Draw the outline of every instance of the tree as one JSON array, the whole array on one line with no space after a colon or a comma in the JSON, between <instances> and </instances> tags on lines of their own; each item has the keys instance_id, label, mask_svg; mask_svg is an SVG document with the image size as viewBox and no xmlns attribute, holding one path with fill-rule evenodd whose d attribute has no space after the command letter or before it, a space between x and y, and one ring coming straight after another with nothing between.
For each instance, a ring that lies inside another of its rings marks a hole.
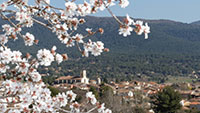
<instances>
[{"instance_id":1,"label":"tree","mask_svg":"<svg viewBox=\"0 0 200 113\"><path fill-rule=\"evenodd\" d=\"M8 113L30 112L37 113L43 112L54 113L60 111L69 113L82 112L86 110L82 104L75 101L76 95L74 92L70 91L59 93L55 96L51 97L51 92L41 79L41 75L38 71L38 68L49 66L55 61L59 64L68 59L67 53L61 54L56 52L57 47L52 45L53 46L51 50L45 48L38 51L36 55L31 55L30 53L24 54L19 51L21 50L13 50L7 46L7 42L11 40L18 40L20 37L24 42L26 46L31 46L39 42L34 35L29 32L24 33L24 29L28 29L36 23L46 28L55 33L60 42L64 44L68 47L76 46L80 52L82 56L86 57L90 54L96 56L100 55L104 51L109 51L109 49L105 48L103 42L99 41L95 42L85 39L96 34L103 34L104 30L101 28L97 29L96 31L90 28L86 28L85 35L75 32L81 24L85 23L84 16L95 13L102 10L107 10L119 24L119 34L125 36L131 35L131 31L135 31L138 35L145 34L145 38L147 39L150 32L150 28L147 23L144 26L142 21L137 21L135 22L127 15L123 22L120 20L111 12L110 7L118 3L120 7L124 8L129 5L129 0L87 0L77 3L76 0L66 0L65 7L64 9L53 6L50 2L50 0L32 0L32 2L25 0L5 0L0 2L0 17L7 22L7 24L3 24L0 30L0 73L6 80L1 83L2 88L0 96L0 111ZM99 103L92 92L86 92L87 105L91 105L91 109L86 112L89 113L94 111L99 112L110 113L111 111L103 106L105 105ZM69 107L67 110L62 108L67 106Z\"/></svg>"},{"instance_id":2,"label":"tree","mask_svg":"<svg viewBox=\"0 0 200 113\"><path fill-rule=\"evenodd\" d=\"M175 112L181 108L180 100L181 102L181 96L178 91L175 91L172 87L168 86L167 86L161 91L159 91L155 97L155 101L153 102L154 106L154 110L158 113L177 113Z\"/></svg>"},{"instance_id":3,"label":"tree","mask_svg":"<svg viewBox=\"0 0 200 113\"><path fill-rule=\"evenodd\" d=\"M135 106L134 109L133 113L146 113L147 111L145 109L138 106Z\"/></svg>"},{"instance_id":4,"label":"tree","mask_svg":"<svg viewBox=\"0 0 200 113\"><path fill-rule=\"evenodd\" d=\"M91 86L89 90L90 91L94 94L97 99L99 99L99 92L98 92L96 87L92 86Z\"/></svg>"},{"instance_id":5,"label":"tree","mask_svg":"<svg viewBox=\"0 0 200 113\"><path fill-rule=\"evenodd\" d=\"M59 89L55 88L51 86L48 86L48 87L51 92L51 96L55 96L60 92Z\"/></svg>"}]
</instances>

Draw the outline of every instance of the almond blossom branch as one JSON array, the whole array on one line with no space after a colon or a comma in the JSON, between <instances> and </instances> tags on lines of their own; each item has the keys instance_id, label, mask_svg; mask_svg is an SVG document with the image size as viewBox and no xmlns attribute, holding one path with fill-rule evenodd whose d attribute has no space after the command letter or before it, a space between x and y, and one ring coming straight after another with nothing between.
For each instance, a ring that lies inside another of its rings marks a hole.
<instances>
[{"instance_id":1,"label":"almond blossom branch","mask_svg":"<svg viewBox=\"0 0 200 113\"><path fill-rule=\"evenodd\" d=\"M99 107L96 107L98 106L95 107L91 109L87 112L85 113L90 113Z\"/></svg>"},{"instance_id":2,"label":"almond blossom branch","mask_svg":"<svg viewBox=\"0 0 200 113\"><path fill-rule=\"evenodd\" d=\"M62 8L58 8L53 6L49 4L44 0L42 0L45 4L51 8L58 10L64 10Z\"/></svg>"},{"instance_id":3,"label":"almond blossom branch","mask_svg":"<svg viewBox=\"0 0 200 113\"><path fill-rule=\"evenodd\" d=\"M47 29L52 30L52 28L46 24L33 18L32 19L33 21L43 26L49 28Z\"/></svg>"},{"instance_id":4,"label":"almond blossom branch","mask_svg":"<svg viewBox=\"0 0 200 113\"><path fill-rule=\"evenodd\" d=\"M71 112L58 107L55 108L59 110L60 110L66 113L71 113Z\"/></svg>"},{"instance_id":5,"label":"almond blossom branch","mask_svg":"<svg viewBox=\"0 0 200 113\"><path fill-rule=\"evenodd\" d=\"M49 66L55 61L59 64L68 58L67 54L60 54L54 51L57 49L54 45L51 50L46 49L44 48L37 51L36 58L32 58L30 54L25 57L21 57L24 55L19 51L13 51L9 48L4 46L12 37L15 41L17 39L16 35L20 35L24 40L26 46L32 46L33 44L38 42L33 35L28 32L24 35L20 33L22 28L24 27L28 28L33 26L35 22L36 23L50 30L56 34L61 43L66 44L66 47L71 47L76 45L78 49L82 54L84 56L88 57L90 54L94 56L99 56L104 51L108 51L110 50L104 47L104 43L100 41L93 42L90 38L86 43L83 39L87 37L92 36L98 32L103 34L104 30L101 28L94 32L92 32L92 29L85 29L89 33L84 36L78 33L72 36L81 24L85 23L84 19L78 17L83 17L101 10L107 9L114 19L120 24L119 33L126 37L126 36L131 34L130 32L135 30L137 34L142 35L140 34L145 33L145 37L146 39L146 34L150 32L150 29L146 23L144 27L143 22L135 22L127 16L125 23L121 22L111 11L108 6L117 0L104 1L102 0L92 0L89 2L84 2L84 4L76 4L74 0L65 0L65 9L55 7L50 4L50 0L36 0L34 6L28 4L28 0L7 0L7 2L3 2L0 6L0 14L1 18L7 20L9 24L2 25L2 32L6 32L2 35L0 35L0 44L2 45L0 48L0 58L1 62L0 67L0 72L4 77L5 81L2 82L1 85L4 90L0 97L1 104L0 105L0 112L33 112L42 113L40 112L52 113L62 111L62 112L71 113L79 112L84 113L92 113L95 109L99 113L111 113L111 110L105 109L104 104L100 104L97 100L92 92L86 92L86 103L81 103L86 105L82 105L75 102L76 94L71 91L62 92L55 96L51 98L51 92L42 80L42 76L38 71L38 66ZM124 0L119 2L122 8L126 7L129 3L128 0ZM94 108L91 107L89 111L83 112L86 109L87 104L91 104ZM9 10L7 6L11 6L15 4L14 10ZM6 16L7 12L9 14L15 14L11 17ZM41 17L45 22L41 21L35 17ZM71 111L64 110L63 107L68 107ZM130 25L135 25L136 27L134 30ZM61 14L57 13L57 10L59 10ZM110 3L106 6L107 2L111 2ZM18 104L11 104L15 102ZM15 22L19 22L16 25ZM1 103L5 101L7 103ZM45 23L47 20L47 24ZM11 74L11 78L9 78Z\"/></svg>"},{"instance_id":6,"label":"almond blossom branch","mask_svg":"<svg viewBox=\"0 0 200 113\"><path fill-rule=\"evenodd\" d=\"M18 28L17 25L16 25L12 22L10 18L9 18L3 14L2 13L1 11L0 13L1 17L2 17L6 20L14 27L17 29ZM18 35L19 33L19 36L23 38L23 36L19 31Z\"/></svg>"},{"instance_id":7,"label":"almond blossom branch","mask_svg":"<svg viewBox=\"0 0 200 113\"><path fill-rule=\"evenodd\" d=\"M103 0L103 4L104 4L107 10L114 19L121 25L123 25L123 24L112 12L109 8L105 3L104 0Z\"/></svg>"}]
</instances>

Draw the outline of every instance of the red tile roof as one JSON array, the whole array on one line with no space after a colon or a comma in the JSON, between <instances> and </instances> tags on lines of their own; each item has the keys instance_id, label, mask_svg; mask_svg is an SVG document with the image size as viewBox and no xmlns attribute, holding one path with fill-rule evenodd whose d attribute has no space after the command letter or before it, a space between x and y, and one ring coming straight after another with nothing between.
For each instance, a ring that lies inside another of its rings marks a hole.
<instances>
[{"instance_id":1,"label":"red tile roof","mask_svg":"<svg viewBox=\"0 0 200 113\"><path fill-rule=\"evenodd\" d=\"M73 76L62 76L58 78L57 77L56 81L61 80L68 80L73 78Z\"/></svg>"}]
</instances>

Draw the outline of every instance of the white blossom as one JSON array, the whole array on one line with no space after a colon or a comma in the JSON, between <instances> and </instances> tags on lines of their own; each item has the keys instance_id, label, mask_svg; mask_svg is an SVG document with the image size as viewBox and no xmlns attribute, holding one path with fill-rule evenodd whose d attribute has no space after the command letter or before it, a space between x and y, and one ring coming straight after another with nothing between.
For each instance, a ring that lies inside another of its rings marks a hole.
<instances>
[{"instance_id":1,"label":"white blossom","mask_svg":"<svg viewBox=\"0 0 200 113\"><path fill-rule=\"evenodd\" d=\"M65 34L62 34L58 36L58 38L61 42L62 43L66 44L69 40L69 36Z\"/></svg>"},{"instance_id":2,"label":"white blossom","mask_svg":"<svg viewBox=\"0 0 200 113\"><path fill-rule=\"evenodd\" d=\"M12 109L7 112L9 113L20 113L20 111L16 109Z\"/></svg>"},{"instance_id":3,"label":"white blossom","mask_svg":"<svg viewBox=\"0 0 200 113\"><path fill-rule=\"evenodd\" d=\"M29 74L30 75L32 80L35 82L39 82L41 79L41 75L36 71L34 71Z\"/></svg>"},{"instance_id":4,"label":"white blossom","mask_svg":"<svg viewBox=\"0 0 200 113\"><path fill-rule=\"evenodd\" d=\"M17 72L21 72L24 76L29 70L30 65L26 59L22 59L21 62L17 63L17 66L14 68L19 71Z\"/></svg>"},{"instance_id":5,"label":"white blossom","mask_svg":"<svg viewBox=\"0 0 200 113\"><path fill-rule=\"evenodd\" d=\"M24 93L24 94L19 96L21 103L22 104L20 104L22 108L28 108L30 104L32 104L33 99L32 99L31 95Z\"/></svg>"},{"instance_id":6,"label":"white blossom","mask_svg":"<svg viewBox=\"0 0 200 113\"><path fill-rule=\"evenodd\" d=\"M71 47L75 45L75 40L71 39L69 39L66 44L66 47Z\"/></svg>"},{"instance_id":7,"label":"white blossom","mask_svg":"<svg viewBox=\"0 0 200 113\"><path fill-rule=\"evenodd\" d=\"M62 55L58 54L56 54L56 58L55 56L57 62L58 62L59 65L63 60L63 59Z\"/></svg>"},{"instance_id":8,"label":"white blossom","mask_svg":"<svg viewBox=\"0 0 200 113\"><path fill-rule=\"evenodd\" d=\"M95 56L101 55L101 53L102 53L104 48L104 44L100 41L96 41L98 42L94 43L92 48L91 53L92 54Z\"/></svg>"},{"instance_id":9,"label":"white blossom","mask_svg":"<svg viewBox=\"0 0 200 113\"><path fill-rule=\"evenodd\" d=\"M32 18L30 14L29 15L25 9L24 9L22 10L21 11L16 13L16 21L19 21L19 23L24 23L24 26L29 27L31 27L33 24Z\"/></svg>"},{"instance_id":10,"label":"white blossom","mask_svg":"<svg viewBox=\"0 0 200 113\"><path fill-rule=\"evenodd\" d=\"M121 35L121 33L124 37L128 37L126 36L131 35L131 31L133 31L133 28L129 26L121 26L119 30L119 35Z\"/></svg>"},{"instance_id":11,"label":"white blossom","mask_svg":"<svg viewBox=\"0 0 200 113\"><path fill-rule=\"evenodd\" d=\"M143 21L138 21L140 20L136 21L135 26L136 26L135 31L138 35L140 35L144 32L142 28L143 28Z\"/></svg>"},{"instance_id":12,"label":"white blossom","mask_svg":"<svg viewBox=\"0 0 200 113\"><path fill-rule=\"evenodd\" d=\"M107 109L102 113L111 113L113 112L109 109Z\"/></svg>"},{"instance_id":13,"label":"white blossom","mask_svg":"<svg viewBox=\"0 0 200 113\"><path fill-rule=\"evenodd\" d=\"M40 65L48 66L51 65L51 62L54 61L54 57L49 50L45 49L40 49L37 54L37 57L40 62Z\"/></svg>"},{"instance_id":14,"label":"white blossom","mask_svg":"<svg viewBox=\"0 0 200 113\"><path fill-rule=\"evenodd\" d=\"M70 102L74 101L77 95L71 90L69 91L67 91L66 94L68 97L69 100L70 98Z\"/></svg>"},{"instance_id":15,"label":"white blossom","mask_svg":"<svg viewBox=\"0 0 200 113\"><path fill-rule=\"evenodd\" d=\"M1 104L0 105L0 111L4 113L5 112L7 111L7 104ZM1 103L1 100L0 102Z\"/></svg>"},{"instance_id":16,"label":"white blossom","mask_svg":"<svg viewBox=\"0 0 200 113\"><path fill-rule=\"evenodd\" d=\"M134 24L134 20L130 18L128 14L127 13L125 20L124 20L126 25L129 26L133 24Z\"/></svg>"},{"instance_id":17,"label":"white blossom","mask_svg":"<svg viewBox=\"0 0 200 113\"><path fill-rule=\"evenodd\" d=\"M7 70L11 68L9 66L2 63L0 65L0 73L6 73Z\"/></svg>"},{"instance_id":18,"label":"white blossom","mask_svg":"<svg viewBox=\"0 0 200 113\"><path fill-rule=\"evenodd\" d=\"M7 33L4 34L8 35L12 34L14 32L14 28L12 27L8 24L4 24L3 26L2 24L3 31Z\"/></svg>"},{"instance_id":19,"label":"white blossom","mask_svg":"<svg viewBox=\"0 0 200 113\"><path fill-rule=\"evenodd\" d=\"M4 45L8 42L8 37L5 35L0 35L0 42L3 46Z\"/></svg>"},{"instance_id":20,"label":"white blossom","mask_svg":"<svg viewBox=\"0 0 200 113\"><path fill-rule=\"evenodd\" d=\"M96 56L101 55L102 51L103 53L104 45L101 41L93 42L90 40L88 42L84 44L84 56L88 57L86 56L90 55L87 53L91 52L92 55Z\"/></svg>"},{"instance_id":21,"label":"white blossom","mask_svg":"<svg viewBox=\"0 0 200 113\"><path fill-rule=\"evenodd\" d=\"M127 7L129 5L129 1L127 0L120 0L120 1L119 5L123 8Z\"/></svg>"},{"instance_id":22,"label":"white blossom","mask_svg":"<svg viewBox=\"0 0 200 113\"><path fill-rule=\"evenodd\" d=\"M1 47L2 52L0 52L0 58L2 63L6 64L10 63L10 62L12 59L13 54L11 50L8 48L3 48Z\"/></svg>"},{"instance_id":23,"label":"white blossom","mask_svg":"<svg viewBox=\"0 0 200 113\"><path fill-rule=\"evenodd\" d=\"M74 104L73 102L70 106L72 112L75 113L81 113L80 110L80 106L76 101Z\"/></svg>"},{"instance_id":24,"label":"white blossom","mask_svg":"<svg viewBox=\"0 0 200 113\"><path fill-rule=\"evenodd\" d=\"M103 104L99 105L97 111L100 113L102 113L104 111L105 107L104 104L105 106L104 102Z\"/></svg>"},{"instance_id":25,"label":"white blossom","mask_svg":"<svg viewBox=\"0 0 200 113\"><path fill-rule=\"evenodd\" d=\"M87 2L85 1L84 0L84 4L80 4L78 5L78 9L77 13L82 16L85 16L90 14L92 9L91 5Z\"/></svg>"},{"instance_id":26,"label":"white blossom","mask_svg":"<svg viewBox=\"0 0 200 113\"><path fill-rule=\"evenodd\" d=\"M148 39L148 35L150 32L150 28L146 22L145 25L143 29L144 29L145 39Z\"/></svg>"},{"instance_id":27,"label":"white blossom","mask_svg":"<svg viewBox=\"0 0 200 113\"><path fill-rule=\"evenodd\" d=\"M25 36L24 37L25 45L28 46L32 46L34 42L35 38L34 35L31 34L27 32Z\"/></svg>"},{"instance_id":28,"label":"white blossom","mask_svg":"<svg viewBox=\"0 0 200 113\"><path fill-rule=\"evenodd\" d=\"M91 104L95 105L97 102L97 101L94 94L91 93L93 92L88 92L86 93L86 97L91 103Z\"/></svg>"},{"instance_id":29,"label":"white blossom","mask_svg":"<svg viewBox=\"0 0 200 113\"><path fill-rule=\"evenodd\" d=\"M12 58L14 62L17 62L22 61L22 53L19 51L13 51L13 58Z\"/></svg>"},{"instance_id":30,"label":"white blossom","mask_svg":"<svg viewBox=\"0 0 200 113\"><path fill-rule=\"evenodd\" d=\"M6 10L7 6L7 3L5 2L1 4L0 5L0 10L4 10L2 11Z\"/></svg>"},{"instance_id":31,"label":"white blossom","mask_svg":"<svg viewBox=\"0 0 200 113\"><path fill-rule=\"evenodd\" d=\"M78 42L79 43L83 43L84 42L83 39L83 35L79 34L76 34L76 35L72 37L72 38Z\"/></svg>"},{"instance_id":32,"label":"white blossom","mask_svg":"<svg viewBox=\"0 0 200 113\"><path fill-rule=\"evenodd\" d=\"M65 15L68 17L73 17L76 13L77 5L73 2L69 1L65 3L66 10L65 11Z\"/></svg>"},{"instance_id":33,"label":"white blossom","mask_svg":"<svg viewBox=\"0 0 200 113\"><path fill-rule=\"evenodd\" d=\"M62 107L66 106L68 102L67 97L68 96L64 93L59 93L56 97L58 103L60 107Z\"/></svg>"}]
</instances>

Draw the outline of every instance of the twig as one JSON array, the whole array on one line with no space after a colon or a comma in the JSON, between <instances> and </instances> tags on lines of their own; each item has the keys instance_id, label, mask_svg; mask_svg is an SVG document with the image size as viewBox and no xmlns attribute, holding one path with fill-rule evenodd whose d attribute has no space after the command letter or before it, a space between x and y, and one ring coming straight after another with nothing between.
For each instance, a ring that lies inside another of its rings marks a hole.
<instances>
[{"instance_id":1,"label":"twig","mask_svg":"<svg viewBox=\"0 0 200 113\"><path fill-rule=\"evenodd\" d=\"M58 107L55 108L57 109L67 113L69 113L71 112Z\"/></svg>"},{"instance_id":2,"label":"twig","mask_svg":"<svg viewBox=\"0 0 200 113\"><path fill-rule=\"evenodd\" d=\"M96 108L97 110L97 106L91 109L87 112L85 113L89 113L95 110Z\"/></svg>"},{"instance_id":3,"label":"twig","mask_svg":"<svg viewBox=\"0 0 200 113\"><path fill-rule=\"evenodd\" d=\"M51 30L53 29L46 24L33 18L32 19L33 21L41 25L46 27Z\"/></svg>"},{"instance_id":4,"label":"twig","mask_svg":"<svg viewBox=\"0 0 200 113\"><path fill-rule=\"evenodd\" d=\"M112 12L109 8L110 7L106 6L105 2L104 1L104 0L103 1L103 3L108 11L115 20L121 25L123 25L123 24Z\"/></svg>"}]
</instances>

